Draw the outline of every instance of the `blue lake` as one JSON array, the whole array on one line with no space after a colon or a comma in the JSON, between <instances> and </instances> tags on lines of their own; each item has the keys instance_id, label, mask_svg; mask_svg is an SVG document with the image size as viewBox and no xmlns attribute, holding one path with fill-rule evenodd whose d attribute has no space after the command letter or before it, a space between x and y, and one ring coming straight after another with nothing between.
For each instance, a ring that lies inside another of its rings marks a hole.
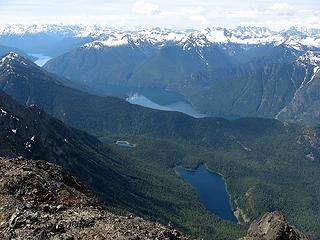
<instances>
[{"instance_id":1,"label":"blue lake","mask_svg":"<svg viewBox=\"0 0 320 240\"><path fill-rule=\"evenodd\" d=\"M190 184L197 194L199 200L208 210L210 212L225 220L227 220L236 223L237 219L234 215L230 203L230 197L226 189L225 183L222 177L219 175L209 171L205 165L201 165L195 170L188 170L184 168L180 167L176 167L176 174L181 177Z\"/></svg>"}]
</instances>

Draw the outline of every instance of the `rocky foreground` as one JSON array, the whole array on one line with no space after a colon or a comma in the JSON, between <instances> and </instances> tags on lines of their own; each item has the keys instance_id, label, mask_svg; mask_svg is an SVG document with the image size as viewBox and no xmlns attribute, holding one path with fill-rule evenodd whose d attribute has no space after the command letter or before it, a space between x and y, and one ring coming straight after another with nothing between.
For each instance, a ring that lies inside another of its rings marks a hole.
<instances>
[{"instance_id":1,"label":"rocky foreground","mask_svg":"<svg viewBox=\"0 0 320 240\"><path fill-rule=\"evenodd\" d=\"M119 216L105 211L95 199L92 194L73 177L64 171L61 167L42 161L35 161L18 158L12 159L0 158L0 239L30 240L44 239L61 240L102 239L137 240L141 239L176 240L182 240L193 239L182 234L176 230L159 224L150 222L134 216ZM265 215L261 220L253 222L248 231L248 235L241 240L309 240L306 236L298 230L288 224L283 215L277 211Z\"/></svg>"},{"instance_id":2,"label":"rocky foreground","mask_svg":"<svg viewBox=\"0 0 320 240\"><path fill-rule=\"evenodd\" d=\"M248 235L241 240L308 240L308 238L301 232L294 227L288 224L284 216L279 212L272 212L274 213L269 213L263 216L261 220L253 222L250 227L248 231Z\"/></svg>"},{"instance_id":3,"label":"rocky foreground","mask_svg":"<svg viewBox=\"0 0 320 240\"><path fill-rule=\"evenodd\" d=\"M104 211L91 194L74 178L68 174L61 168L47 162L26 160L21 158L11 159L0 158L0 239L6 240L12 239L21 240L52 239L56 240L63 239L67 240L94 239L160 239L185 239L183 240L192 239L171 228L155 223L149 222L137 217L131 216L118 216L108 212Z\"/></svg>"}]
</instances>

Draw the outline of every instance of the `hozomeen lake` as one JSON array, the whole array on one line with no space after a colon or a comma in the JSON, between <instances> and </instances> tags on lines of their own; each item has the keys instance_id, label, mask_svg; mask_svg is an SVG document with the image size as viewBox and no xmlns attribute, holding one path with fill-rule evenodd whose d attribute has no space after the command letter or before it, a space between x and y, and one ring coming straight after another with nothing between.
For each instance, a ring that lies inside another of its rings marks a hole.
<instances>
[{"instance_id":1,"label":"hozomeen lake","mask_svg":"<svg viewBox=\"0 0 320 240\"><path fill-rule=\"evenodd\" d=\"M221 175L214 173L209 171L206 166L202 164L198 166L195 170L189 170L182 167L177 167L175 170L177 175L183 178L186 182L190 184L197 194L199 200L207 209L210 212L225 220L227 220L236 223L238 221L233 212L230 203L230 197L226 189L226 185L224 180Z\"/></svg>"}]
</instances>

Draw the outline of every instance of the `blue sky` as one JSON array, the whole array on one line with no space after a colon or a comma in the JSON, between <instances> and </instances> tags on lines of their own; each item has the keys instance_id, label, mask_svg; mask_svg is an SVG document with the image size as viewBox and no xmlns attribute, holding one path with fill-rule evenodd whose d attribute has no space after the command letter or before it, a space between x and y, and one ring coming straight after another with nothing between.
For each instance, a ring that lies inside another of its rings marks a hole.
<instances>
[{"instance_id":1,"label":"blue sky","mask_svg":"<svg viewBox=\"0 0 320 240\"><path fill-rule=\"evenodd\" d=\"M239 25L246 25L267 26L275 29L279 29L291 26L303 26L320 28L320 4L315 0L297 0L285 1L263 0L170 0L161 0L157 1L151 0L110 0L106 1L100 0L27 0L0 0L0 24L13 23L29 23L27 24L39 23L90 24L99 24L120 27L158 27L181 28L200 28L210 26L232 27Z\"/></svg>"}]
</instances>

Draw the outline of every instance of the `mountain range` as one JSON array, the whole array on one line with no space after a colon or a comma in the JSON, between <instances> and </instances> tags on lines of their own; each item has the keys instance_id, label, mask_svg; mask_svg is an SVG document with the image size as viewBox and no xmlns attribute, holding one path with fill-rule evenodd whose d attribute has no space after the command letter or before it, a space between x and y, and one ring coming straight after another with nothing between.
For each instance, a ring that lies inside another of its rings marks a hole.
<instances>
[{"instance_id":1,"label":"mountain range","mask_svg":"<svg viewBox=\"0 0 320 240\"><path fill-rule=\"evenodd\" d=\"M133 30L117 29L99 26L90 27L80 26L67 26L51 25L37 26L12 25L2 27L0 33L0 44L11 44L6 40L11 39L15 45L28 52L39 52L52 51L52 56L57 56L46 64L44 68L53 73L69 79L76 84L83 85L106 94L113 93L107 86L115 86L166 90L182 94L193 106L199 112L214 116L260 117L294 121L313 125L319 123L319 115L316 110L318 106L317 84L319 48L319 29L305 29L293 27L282 31L274 31L267 28L251 27L238 27L234 29L216 28L209 28L201 30L182 31L166 29L139 29ZM24 44L28 44L27 38L31 38L30 43L40 46L33 38L42 40L42 35L56 43L51 46L46 43L46 50L20 45L14 38L19 38ZM66 40L73 44L65 44Z\"/></svg>"},{"instance_id":2,"label":"mountain range","mask_svg":"<svg viewBox=\"0 0 320 240\"><path fill-rule=\"evenodd\" d=\"M1 164L7 164L16 169L15 161L34 166L36 172L40 166L46 169L49 165L33 163L20 159L44 160L62 167L79 180L96 195L107 211L117 214L130 214L173 227L187 234L208 239L238 239L244 236L251 222L269 212L282 211L290 222L301 229L312 239L319 239L320 210L317 204L320 200L320 181L318 177L320 166L320 108L320 29L293 28L277 31L260 27L239 27L231 29L213 27L200 30L140 29L118 29L101 26L64 25L0 25L0 100L0 158ZM226 184L232 210L237 216L237 225L222 219L206 210L191 187L174 172L178 166L193 169L204 163L209 170L221 174ZM161 111L131 104L124 99L125 95L113 92L113 87L142 89L146 92L163 91L181 96L198 111L212 117L194 118L179 112ZM289 225L281 214L273 213L252 224L246 239L261 239L279 233L290 236L306 237ZM30 53L54 57L43 67L36 66ZM118 143L127 142L133 148L122 148ZM217 116L233 116L231 121Z\"/></svg>"},{"instance_id":3,"label":"mountain range","mask_svg":"<svg viewBox=\"0 0 320 240\"><path fill-rule=\"evenodd\" d=\"M111 46L124 44L131 40L138 42L142 42L146 41L152 44L159 46L168 42L179 42L184 45L187 41L195 40L199 46L206 44L229 42L243 44L252 44L281 43L286 42L286 44L297 47L297 45L319 48L319 41L320 29L312 29L293 27L277 31L265 27L241 26L231 29L217 27L213 27L200 30L176 30L156 28L148 29L121 29L113 28L101 25L88 26L82 25L34 25L12 24L10 25L0 25L0 42L10 38L19 36L23 38L39 35L50 37L69 38L90 38L96 40L104 40L104 45Z\"/></svg>"},{"instance_id":4,"label":"mountain range","mask_svg":"<svg viewBox=\"0 0 320 240\"><path fill-rule=\"evenodd\" d=\"M231 121L220 118L210 118L196 119L180 113L154 110L130 104L124 100L112 97L99 96L68 86L65 79L44 70L18 54L11 53L2 57L0 63L0 88L26 108L21 106L2 93L1 112L3 140L9 135L11 140L7 152L31 158L48 160L63 166L96 193L109 209L118 212L128 211L148 219L160 221L166 225L170 220L175 227L185 232L208 239L235 239L243 236L247 220L255 219L270 211L279 210L283 211L290 221L314 239L319 238L319 230L317 224L319 220L319 211L314 203L320 199L318 174L320 154L319 141L319 129L315 127L307 127L271 119L243 118ZM201 163L206 163L208 168L220 173L224 176L231 198L232 209L241 209L239 220L242 224L233 224L222 220L206 211L198 201L192 189L175 174L174 167L179 166L194 168ZM136 149L121 149L114 143L121 138L136 144ZM32 139L36 141L40 137L41 141L34 150L37 155L30 155L28 149L33 146ZM35 105L43 109L46 113L33 106ZM23 117L30 112L30 118ZM54 120L49 114L61 120ZM82 129L94 135L85 134Z\"/></svg>"},{"instance_id":5,"label":"mountain range","mask_svg":"<svg viewBox=\"0 0 320 240\"><path fill-rule=\"evenodd\" d=\"M0 47L0 52L16 51L22 56L29 57L21 51L45 53L56 57L44 66L49 71L69 79L70 86L90 89L101 94L114 94L109 86L115 86L167 90L182 94L198 112L213 116L251 117L274 118L315 125L319 122L319 97L317 93L319 66L319 29L306 29L294 27L278 31L260 27L237 27L233 29L213 28L183 31L157 28L131 30L110 28L102 26L62 25L1 25L0 30L0 44L5 44L13 47Z\"/></svg>"}]
</instances>

